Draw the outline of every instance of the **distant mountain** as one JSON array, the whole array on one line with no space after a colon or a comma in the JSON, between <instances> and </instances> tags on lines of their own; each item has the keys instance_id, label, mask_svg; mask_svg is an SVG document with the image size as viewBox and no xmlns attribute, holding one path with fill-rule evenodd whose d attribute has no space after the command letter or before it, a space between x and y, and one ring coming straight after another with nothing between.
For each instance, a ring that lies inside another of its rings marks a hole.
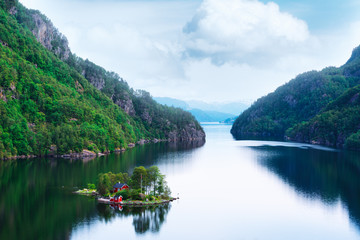
<instances>
[{"instance_id":1,"label":"distant mountain","mask_svg":"<svg viewBox=\"0 0 360 240\"><path fill-rule=\"evenodd\" d=\"M273 137L286 138L290 140L323 145L334 147L344 147L360 150L360 108L359 104L360 88L360 47L357 46L348 62L340 68L330 67L319 72L315 71L308 72L300 75L286 84L280 87L274 92L257 100L251 107L240 115L236 120L231 130L231 132L235 138L240 139L252 137Z\"/></svg>"},{"instance_id":2,"label":"distant mountain","mask_svg":"<svg viewBox=\"0 0 360 240\"><path fill-rule=\"evenodd\" d=\"M190 106L184 101L172 98L166 97L154 97L154 100L161 104L174 107L181 108L185 110L189 110L190 108Z\"/></svg>"},{"instance_id":3,"label":"distant mountain","mask_svg":"<svg viewBox=\"0 0 360 240\"><path fill-rule=\"evenodd\" d=\"M197 121L204 122L222 122L229 118L233 118L246 109L249 105L241 102L225 103L208 103L200 101L185 101L172 98L164 97L154 97L154 100L161 104L181 108L192 113L195 117Z\"/></svg>"},{"instance_id":4,"label":"distant mountain","mask_svg":"<svg viewBox=\"0 0 360 240\"><path fill-rule=\"evenodd\" d=\"M213 111L205 111L198 109L192 109L188 111L193 114L197 120L197 121L202 122L221 122L227 119L235 116L231 114Z\"/></svg>"},{"instance_id":5,"label":"distant mountain","mask_svg":"<svg viewBox=\"0 0 360 240\"><path fill-rule=\"evenodd\" d=\"M222 103L220 102L207 103L202 101L197 101L191 100L193 101L187 101L187 103L191 108L196 109L200 109L204 111L213 111L226 113L231 114L235 116L237 116L249 107L250 105L249 103L241 102Z\"/></svg>"}]
</instances>

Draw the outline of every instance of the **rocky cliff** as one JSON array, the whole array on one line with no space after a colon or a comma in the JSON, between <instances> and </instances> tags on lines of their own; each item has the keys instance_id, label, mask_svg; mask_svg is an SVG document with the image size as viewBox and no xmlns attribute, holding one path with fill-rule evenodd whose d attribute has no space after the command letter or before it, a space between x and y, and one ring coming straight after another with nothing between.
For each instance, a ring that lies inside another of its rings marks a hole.
<instances>
[{"instance_id":1,"label":"rocky cliff","mask_svg":"<svg viewBox=\"0 0 360 240\"><path fill-rule=\"evenodd\" d=\"M61 34L53 25L50 20L44 19L41 15L39 11L33 11L31 15L35 24L35 27L32 32L39 42L45 47L52 52L62 60L67 60L70 55L70 49L68 45L68 41L66 37Z\"/></svg>"},{"instance_id":2,"label":"rocky cliff","mask_svg":"<svg viewBox=\"0 0 360 240\"><path fill-rule=\"evenodd\" d=\"M205 134L203 131L199 131L194 123L190 123L183 128L178 130L174 130L170 132L169 132L168 136L167 136L170 141L183 141L192 140L190 141L197 140L201 140L206 138Z\"/></svg>"},{"instance_id":3,"label":"rocky cliff","mask_svg":"<svg viewBox=\"0 0 360 240\"><path fill-rule=\"evenodd\" d=\"M39 42L45 47L52 52L63 61L69 59L71 52L69 47L67 38L63 35L57 30L49 19L36 10L31 10L27 9L20 4L15 5L8 11L16 17L19 22L26 24L29 29L34 35Z\"/></svg>"}]
</instances>

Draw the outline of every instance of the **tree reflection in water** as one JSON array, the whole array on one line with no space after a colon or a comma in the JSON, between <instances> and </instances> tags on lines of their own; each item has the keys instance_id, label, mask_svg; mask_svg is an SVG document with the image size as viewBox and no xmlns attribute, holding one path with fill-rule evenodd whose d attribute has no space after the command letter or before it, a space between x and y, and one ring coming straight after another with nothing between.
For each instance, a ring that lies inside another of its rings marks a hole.
<instances>
[{"instance_id":1,"label":"tree reflection in water","mask_svg":"<svg viewBox=\"0 0 360 240\"><path fill-rule=\"evenodd\" d=\"M331 205L340 200L348 210L351 219L360 229L360 156L358 152L335 151L326 151L314 149L309 149L277 147L264 147L253 147L257 152L263 154L258 154L258 160L259 164L265 167L278 176L287 184L294 188L298 194L306 198L319 199L326 205Z\"/></svg>"},{"instance_id":2,"label":"tree reflection in water","mask_svg":"<svg viewBox=\"0 0 360 240\"><path fill-rule=\"evenodd\" d=\"M91 161L85 161L70 159L50 159L46 158L32 159L20 159L12 161L0 161L0 239L68 239L72 232L74 226L93 221L97 216L97 212L103 212L102 218L106 221L110 220L114 214L109 207L105 210L104 206L96 206L95 201L86 197L73 194L74 189L86 187L88 183L95 183L100 172L131 172L134 167L142 165L146 167L159 164L181 164L192 158L183 157L194 152L195 148L203 146L205 142L195 142L177 143L162 142L155 144L148 144L136 147L120 154L113 154L97 158ZM123 216L129 210L123 210Z\"/></svg>"},{"instance_id":3,"label":"tree reflection in water","mask_svg":"<svg viewBox=\"0 0 360 240\"><path fill-rule=\"evenodd\" d=\"M154 233L159 232L162 225L165 221L167 215L171 208L171 204L160 205L156 206L138 207L128 207L126 206L122 207L118 205L114 205L98 204L97 209L99 213L100 218L106 222L111 221L111 219L118 217L126 217L124 218L133 217L133 224L136 234L143 234L150 231Z\"/></svg>"}]
</instances>

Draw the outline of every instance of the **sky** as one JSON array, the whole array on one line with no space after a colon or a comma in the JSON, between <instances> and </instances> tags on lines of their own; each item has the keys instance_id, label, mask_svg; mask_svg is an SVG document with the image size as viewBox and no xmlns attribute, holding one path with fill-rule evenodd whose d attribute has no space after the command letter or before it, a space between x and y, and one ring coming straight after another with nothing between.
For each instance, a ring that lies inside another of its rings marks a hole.
<instances>
[{"instance_id":1,"label":"sky","mask_svg":"<svg viewBox=\"0 0 360 240\"><path fill-rule=\"evenodd\" d=\"M251 102L269 93L304 72L312 70L320 70L328 66L342 66L350 56L352 49L360 44L360 0L276 0L272 1L260 0L74 0L20 0L26 7L41 10L68 39L72 52L81 57L90 60L106 69L117 73L128 82L131 87L148 91L155 97L171 97L183 100L199 100L209 102L231 102L238 101Z\"/></svg>"}]
</instances>

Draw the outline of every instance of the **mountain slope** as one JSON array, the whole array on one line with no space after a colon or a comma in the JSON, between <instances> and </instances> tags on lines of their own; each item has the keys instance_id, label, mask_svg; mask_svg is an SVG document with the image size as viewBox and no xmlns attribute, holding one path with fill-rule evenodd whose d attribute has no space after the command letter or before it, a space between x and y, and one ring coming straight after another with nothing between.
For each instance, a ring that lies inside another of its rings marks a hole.
<instances>
[{"instance_id":1,"label":"mountain slope","mask_svg":"<svg viewBox=\"0 0 360 240\"><path fill-rule=\"evenodd\" d=\"M312 123L304 124L309 121L312 122L316 121L314 117L325 111L330 110L331 106L341 99L346 91L358 85L360 81L359 47L357 48L348 62L343 66L339 68L330 67L318 72L314 71L302 74L279 88L274 92L256 101L251 107L238 117L233 126L231 132L235 138L240 139L250 137L273 137L284 138L286 130L289 135L290 139L299 141L310 142L341 147L344 143L350 132L358 132L354 126L338 141L333 138L329 141L325 140L318 141L313 139L306 134L297 134L293 131L300 128L299 124L303 123L301 128L304 133L304 126L311 126ZM346 122L357 113L354 107L351 112L346 112L345 107L339 105L341 114L350 114L349 119L345 118L342 120ZM323 129L327 131L338 127L334 122Z\"/></svg>"},{"instance_id":2,"label":"mountain slope","mask_svg":"<svg viewBox=\"0 0 360 240\"><path fill-rule=\"evenodd\" d=\"M348 90L333 102L328 105L324 110L309 121L298 124L292 128L288 129L286 134L288 139L295 141L325 145L333 147L340 147L345 146L350 149L360 149L360 86L357 86Z\"/></svg>"},{"instance_id":3,"label":"mountain slope","mask_svg":"<svg viewBox=\"0 0 360 240\"><path fill-rule=\"evenodd\" d=\"M60 59L73 59L71 53L63 54L67 50L62 47L57 48L52 46L53 54L38 42L25 23L25 18L30 24L33 19L21 4L14 2L0 0L0 147L0 159L17 155L36 155L59 154L74 152L81 152L84 148L97 152L105 152L127 147L129 143L144 139L150 140L156 138L162 139L185 140L196 138L204 138L204 133L200 126L190 114L180 110L156 104L146 92L133 92L124 81L117 83L118 76L113 73L109 73L99 67L94 68L106 76L113 76L110 81L115 89L106 91L101 92L96 88L76 69L71 64L65 63ZM116 96L116 88L131 93L132 101L136 114L127 113L108 97L112 90ZM55 45L57 35L53 31L55 38L50 41ZM20 25L19 17L23 19Z\"/></svg>"},{"instance_id":4,"label":"mountain slope","mask_svg":"<svg viewBox=\"0 0 360 240\"><path fill-rule=\"evenodd\" d=\"M129 87L127 83L117 74L113 72L109 72L88 60L84 60L71 52L68 46L68 41L53 25L49 19L38 11L34 10L30 10L18 4L16 8L16 12L15 16L19 22L29 28L40 43L49 50L64 61L71 67L76 70L95 87L109 97L117 105L133 118L135 118L143 122L145 128L157 138L166 139L170 139L174 141L181 140L204 139L205 134L199 123L188 113L179 109L170 108L156 103L146 91L135 91Z\"/></svg>"}]
</instances>

